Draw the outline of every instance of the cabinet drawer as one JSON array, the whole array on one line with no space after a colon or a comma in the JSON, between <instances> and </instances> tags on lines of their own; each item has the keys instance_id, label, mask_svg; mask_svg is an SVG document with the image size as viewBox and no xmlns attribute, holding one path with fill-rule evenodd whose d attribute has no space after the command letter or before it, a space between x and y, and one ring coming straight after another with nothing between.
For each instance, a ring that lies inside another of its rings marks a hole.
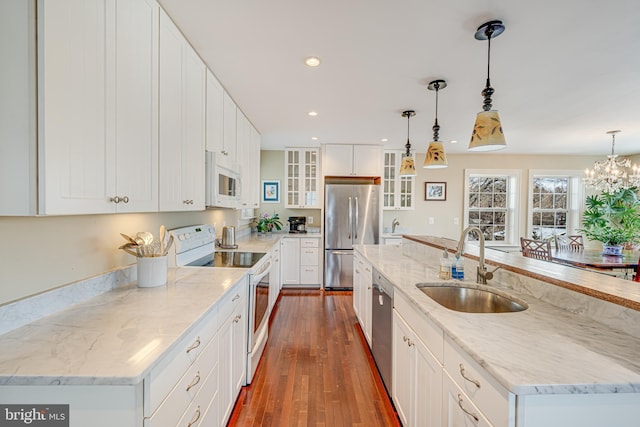
<instances>
[{"instance_id":1,"label":"cabinet drawer","mask_svg":"<svg viewBox=\"0 0 640 427\"><path fill-rule=\"evenodd\" d=\"M243 302L247 295L248 279L244 278L224 295L218 303L219 317L219 328L223 325L225 321Z\"/></svg>"},{"instance_id":2,"label":"cabinet drawer","mask_svg":"<svg viewBox=\"0 0 640 427\"><path fill-rule=\"evenodd\" d=\"M443 376L443 419L442 425L449 426L482 427L492 427L491 423L474 404L471 400L446 373ZM502 426L507 424L499 424Z\"/></svg>"},{"instance_id":3,"label":"cabinet drawer","mask_svg":"<svg viewBox=\"0 0 640 427\"><path fill-rule=\"evenodd\" d=\"M320 284L319 275L319 268L316 264L316 266L301 266L300 271L300 284Z\"/></svg>"},{"instance_id":4,"label":"cabinet drawer","mask_svg":"<svg viewBox=\"0 0 640 427\"><path fill-rule=\"evenodd\" d=\"M165 422L169 425L176 425L187 408L197 395L199 394L211 372L217 364L218 358L218 339L216 337L207 345L199 358L195 361L157 409L151 418L153 420L159 419L164 420L162 426Z\"/></svg>"},{"instance_id":5,"label":"cabinet drawer","mask_svg":"<svg viewBox=\"0 0 640 427\"><path fill-rule=\"evenodd\" d=\"M401 292L394 292L394 306L398 312L413 329L417 335L428 348L439 362L443 364L443 331L434 323L423 314L418 312L416 308L408 300Z\"/></svg>"},{"instance_id":6,"label":"cabinet drawer","mask_svg":"<svg viewBox=\"0 0 640 427\"><path fill-rule=\"evenodd\" d=\"M511 425L509 421L511 409L515 407L514 395L510 393L467 354L452 342L450 338L445 337L444 352L445 369L459 387L487 417L492 424L502 426Z\"/></svg>"},{"instance_id":7,"label":"cabinet drawer","mask_svg":"<svg viewBox=\"0 0 640 427\"><path fill-rule=\"evenodd\" d=\"M302 238L304 239L300 239L300 244L301 248L318 248L319 246L319 239L315 238L310 239L306 239Z\"/></svg>"},{"instance_id":8,"label":"cabinet drawer","mask_svg":"<svg viewBox=\"0 0 640 427\"><path fill-rule=\"evenodd\" d=\"M216 332L218 327L218 307L216 306L209 313L201 325L178 343L176 350L172 352L157 366L152 370L149 376L149 381L145 381L145 400L148 398L149 405L148 410L145 406L145 416L149 416L154 412L191 365L207 346Z\"/></svg>"},{"instance_id":9,"label":"cabinet drawer","mask_svg":"<svg viewBox=\"0 0 640 427\"><path fill-rule=\"evenodd\" d=\"M318 266L318 254L319 248L301 248L300 265L303 266Z\"/></svg>"}]
</instances>

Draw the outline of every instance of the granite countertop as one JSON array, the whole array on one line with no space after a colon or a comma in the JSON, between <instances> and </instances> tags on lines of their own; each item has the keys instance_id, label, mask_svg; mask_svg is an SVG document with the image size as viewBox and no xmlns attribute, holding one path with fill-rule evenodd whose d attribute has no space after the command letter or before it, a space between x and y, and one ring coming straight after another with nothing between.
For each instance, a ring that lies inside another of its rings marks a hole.
<instances>
[{"instance_id":1,"label":"granite countertop","mask_svg":"<svg viewBox=\"0 0 640 427\"><path fill-rule=\"evenodd\" d=\"M125 285L21 327L0 336L0 385L63 385L94 384L131 385L139 383L162 358L172 350L182 336L188 334L198 321L204 317L227 291L245 276L246 269L221 269L171 268L169 272L169 283L165 286L153 288L139 288L134 284Z\"/></svg>"},{"instance_id":2,"label":"granite countertop","mask_svg":"<svg viewBox=\"0 0 640 427\"><path fill-rule=\"evenodd\" d=\"M580 315L574 314L528 295L509 290L505 292L529 303L529 309L516 313L488 314L474 314L451 311L438 304L416 288L415 284L421 282L442 282L437 275L437 266L424 264L406 256L392 246L378 245L361 245L354 248L367 258L374 267L394 283L396 291L402 292L414 303L416 308L442 328L444 332L510 392L517 394L555 394L640 392L640 339ZM466 280L475 286L475 272ZM500 287L495 282L490 285Z\"/></svg>"}]
</instances>

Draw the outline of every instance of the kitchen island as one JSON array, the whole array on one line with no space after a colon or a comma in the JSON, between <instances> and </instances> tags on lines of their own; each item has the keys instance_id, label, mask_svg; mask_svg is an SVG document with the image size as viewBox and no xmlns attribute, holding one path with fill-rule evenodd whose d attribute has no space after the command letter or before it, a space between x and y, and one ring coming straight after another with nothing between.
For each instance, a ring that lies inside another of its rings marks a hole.
<instances>
[{"instance_id":1,"label":"kitchen island","mask_svg":"<svg viewBox=\"0 0 640 427\"><path fill-rule=\"evenodd\" d=\"M443 383L457 375L458 365L450 366L451 359L458 353L467 358L467 375L474 365L479 376L485 375L485 388L494 388L504 401L485 403L462 398L465 393L448 393L453 406L476 403L480 421L484 412L489 423L496 425L540 426L563 425L637 425L640 408L640 337L636 334L638 313L633 307L637 304L637 290L630 289L625 293L622 286L635 287L633 283L571 268L523 258L519 255L487 250L486 260L490 269L500 266L489 286L526 302L529 308L521 313L475 314L452 311L435 302L416 287L416 283L443 283L475 287L477 250L470 244L465 262L466 281L444 281L438 278L438 260L444 246L453 249L456 242L432 238L405 237L401 252L397 246L371 245L357 246L356 250L377 270L395 285L395 306L417 313L417 317L410 312L409 326L418 329L427 324L433 333L423 340L437 363L444 367ZM449 417L447 398L445 393L442 416ZM582 282L587 287L579 293L574 291ZM481 386L471 385L472 393ZM464 378L465 373L460 362L460 370Z\"/></svg>"}]
</instances>

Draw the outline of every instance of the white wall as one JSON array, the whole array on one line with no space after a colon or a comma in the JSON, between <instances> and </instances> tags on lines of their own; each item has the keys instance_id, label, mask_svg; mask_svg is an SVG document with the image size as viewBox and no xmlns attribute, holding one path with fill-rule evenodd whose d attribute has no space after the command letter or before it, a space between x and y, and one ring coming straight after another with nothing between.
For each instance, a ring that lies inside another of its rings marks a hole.
<instances>
[{"instance_id":1,"label":"white wall","mask_svg":"<svg viewBox=\"0 0 640 427\"><path fill-rule=\"evenodd\" d=\"M18 299L103 273L112 269L135 263L135 258L116 248L125 242L119 232L131 235L141 231L150 231L157 237L159 226L163 224L169 229L174 227L203 223L216 223L219 235L223 225L238 225L238 211L227 209L217 209L202 212L100 215L38 217L0 217L0 233L3 237L3 243L0 247L0 305Z\"/></svg>"},{"instance_id":2,"label":"white wall","mask_svg":"<svg viewBox=\"0 0 640 427\"><path fill-rule=\"evenodd\" d=\"M448 154L449 167L444 169L423 169L424 154L417 154L416 159L418 175L415 179L416 187L416 200L415 209L411 211L383 211L383 227L391 227L392 220L397 217L401 228L408 228L410 234L431 235L458 239L460 235L464 221L464 169L518 169L522 171L522 180L519 193L522 199L519 219L522 225L522 233L526 232L528 179L529 169L545 169L556 170L560 169L583 170L588 167L592 168L595 160L602 160L603 156L522 155L494 154L485 153L483 154ZM446 201L424 201L425 182L447 182L447 192ZM459 218L459 225L454 225L454 218ZM434 224L428 224L429 218L433 218Z\"/></svg>"}]
</instances>

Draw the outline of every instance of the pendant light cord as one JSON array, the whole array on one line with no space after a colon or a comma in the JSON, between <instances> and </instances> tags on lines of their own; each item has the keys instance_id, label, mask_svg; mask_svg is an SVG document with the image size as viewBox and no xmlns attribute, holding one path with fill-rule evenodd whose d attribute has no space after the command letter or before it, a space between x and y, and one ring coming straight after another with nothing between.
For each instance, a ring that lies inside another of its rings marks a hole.
<instances>
[{"instance_id":1,"label":"pendant light cord","mask_svg":"<svg viewBox=\"0 0 640 427\"><path fill-rule=\"evenodd\" d=\"M439 140L439 133L440 127L438 123L438 94L440 85L437 81L434 85L434 87L436 94L436 101L435 116L435 120L433 128L432 127L433 133L433 137L435 143Z\"/></svg>"},{"instance_id":2,"label":"pendant light cord","mask_svg":"<svg viewBox=\"0 0 640 427\"><path fill-rule=\"evenodd\" d=\"M492 101L491 97L495 90L491 87L490 78L490 57L491 41L491 37L494 31L492 25L488 25L485 31L488 41L487 70L487 75L486 86L482 92L483 97L484 95L483 111L490 111L492 106Z\"/></svg>"},{"instance_id":3,"label":"pendant light cord","mask_svg":"<svg viewBox=\"0 0 640 427\"><path fill-rule=\"evenodd\" d=\"M410 152L411 147L410 140L410 119L411 115L409 112L407 115L407 142L405 146L406 148L406 156L410 156L411 153Z\"/></svg>"}]
</instances>

